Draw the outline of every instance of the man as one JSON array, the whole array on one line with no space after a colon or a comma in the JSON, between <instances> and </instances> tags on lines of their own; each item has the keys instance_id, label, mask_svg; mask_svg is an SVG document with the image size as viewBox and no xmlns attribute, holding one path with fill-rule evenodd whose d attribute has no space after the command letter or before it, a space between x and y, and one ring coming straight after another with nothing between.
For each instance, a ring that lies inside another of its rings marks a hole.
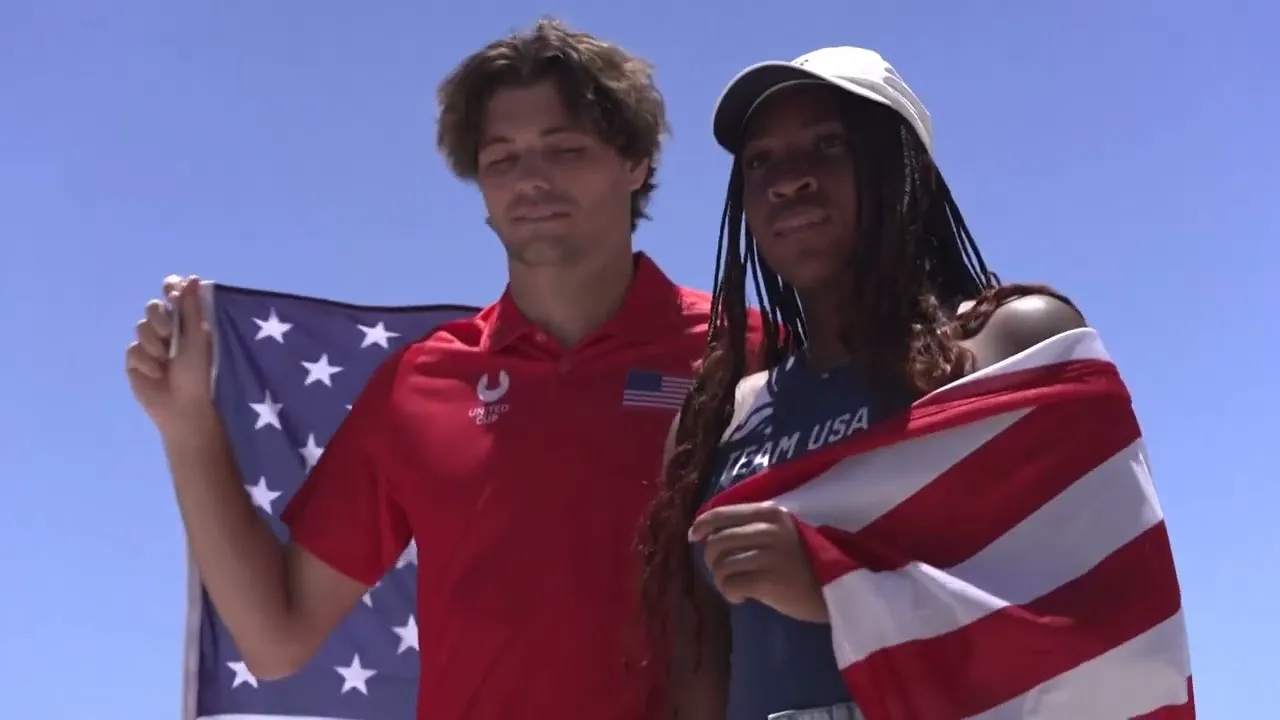
<instances>
[{"instance_id":1,"label":"man","mask_svg":"<svg viewBox=\"0 0 1280 720\"><path fill-rule=\"evenodd\" d=\"M439 147L455 174L479 185L492 228L508 253L509 285L500 299L472 319L451 323L391 356L371 379L304 485L282 515L292 538L281 548L246 496L209 396L210 350L194 278L165 280L166 301L179 312L184 336L172 360L166 352L173 326L161 301L151 301L126 358L134 394L161 432L192 552L209 595L255 676L276 679L298 670L363 593L383 575L412 538L416 541L421 579L417 617L422 654L418 717L438 719L658 717L665 681L651 665L632 661L633 621L638 618L634 534L660 472L662 444L705 346L710 297L674 286L645 255L632 253L632 236L652 190L666 113L648 66L625 50L545 20L532 29L494 42L462 62L440 87Z\"/></svg>"}]
</instances>

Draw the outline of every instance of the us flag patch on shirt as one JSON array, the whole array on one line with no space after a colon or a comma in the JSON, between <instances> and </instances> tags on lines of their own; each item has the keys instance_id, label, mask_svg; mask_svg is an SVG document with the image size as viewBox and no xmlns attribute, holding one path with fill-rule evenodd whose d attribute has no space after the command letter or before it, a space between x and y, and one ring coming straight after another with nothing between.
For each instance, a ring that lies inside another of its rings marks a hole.
<instances>
[{"instance_id":1,"label":"us flag patch on shirt","mask_svg":"<svg viewBox=\"0 0 1280 720\"><path fill-rule=\"evenodd\" d=\"M668 409L679 410L693 386L693 380L645 370L630 370L627 376L623 392L622 403L623 407Z\"/></svg>"}]
</instances>

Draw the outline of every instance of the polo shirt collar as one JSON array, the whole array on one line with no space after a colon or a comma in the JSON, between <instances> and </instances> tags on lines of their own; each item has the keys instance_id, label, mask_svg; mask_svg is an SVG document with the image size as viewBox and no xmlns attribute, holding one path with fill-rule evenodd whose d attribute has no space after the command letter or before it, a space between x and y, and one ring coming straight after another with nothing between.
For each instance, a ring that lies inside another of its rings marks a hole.
<instances>
[{"instance_id":1,"label":"polo shirt collar","mask_svg":"<svg viewBox=\"0 0 1280 720\"><path fill-rule=\"evenodd\" d=\"M604 325L583 341L624 335L631 339L648 340L660 336L677 326L683 310L680 290L645 253L637 252L634 256L634 270L631 284L620 308ZM524 316L512 299L508 287L495 305L483 332L482 347L489 351L499 351L517 341L535 336L543 331Z\"/></svg>"}]
</instances>

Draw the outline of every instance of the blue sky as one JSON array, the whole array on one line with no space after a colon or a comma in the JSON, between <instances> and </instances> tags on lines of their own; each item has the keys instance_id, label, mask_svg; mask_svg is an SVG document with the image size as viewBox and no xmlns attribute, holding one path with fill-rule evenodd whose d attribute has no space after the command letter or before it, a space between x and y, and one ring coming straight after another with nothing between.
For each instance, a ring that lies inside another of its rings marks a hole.
<instances>
[{"instance_id":1,"label":"blue sky","mask_svg":"<svg viewBox=\"0 0 1280 720\"><path fill-rule=\"evenodd\" d=\"M182 532L154 430L130 399L121 358L141 308L167 272L195 273L231 283L369 303L488 302L504 285L504 263L475 191L451 178L434 151L434 86L454 63L492 38L551 12L653 60L676 129L660 169L661 188L638 241L681 283L708 286L728 160L709 138L710 109L724 83L746 64L844 43L876 48L895 64L933 112L938 158L990 263L1006 278L1049 282L1074 297L1106 339L1135 394L1179 562L1203 718L1244 718L1275 704L1279 541L1271 511L1280 500L1280 464L1273 449L1277 392L1273 312L1280 296L1276 286L1280 96L1273 34L1280 12L1258 0L1101 2L1047 3L814 0L784 5L660 0L646 3L461 3L308 1L214 2L7 0L0 2L0 238L8 261L0 265L0 324L7 337L0 372L0 718L175 718L179 705L185 566Z\"/></svg>"}]
</instances>

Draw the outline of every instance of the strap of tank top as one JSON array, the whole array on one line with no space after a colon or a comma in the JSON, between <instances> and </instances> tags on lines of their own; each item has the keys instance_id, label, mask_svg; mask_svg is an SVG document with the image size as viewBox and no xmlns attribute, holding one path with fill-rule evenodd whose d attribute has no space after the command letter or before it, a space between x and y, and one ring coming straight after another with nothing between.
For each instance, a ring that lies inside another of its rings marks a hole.
<instances>
[{"instance_id":1,"label":"strap of tank top","mask_svg":"<svg viewBox=\"0 0 1280 720\"><path fill-rule=\"evenodd\" d=\"M722 444L735 431L757 404L757 400L768 392L768 382L773 371L771 369L752 374L740 380L735 390L735 399L732 419L721 438Z\"/></svg>"}]
</instances>

